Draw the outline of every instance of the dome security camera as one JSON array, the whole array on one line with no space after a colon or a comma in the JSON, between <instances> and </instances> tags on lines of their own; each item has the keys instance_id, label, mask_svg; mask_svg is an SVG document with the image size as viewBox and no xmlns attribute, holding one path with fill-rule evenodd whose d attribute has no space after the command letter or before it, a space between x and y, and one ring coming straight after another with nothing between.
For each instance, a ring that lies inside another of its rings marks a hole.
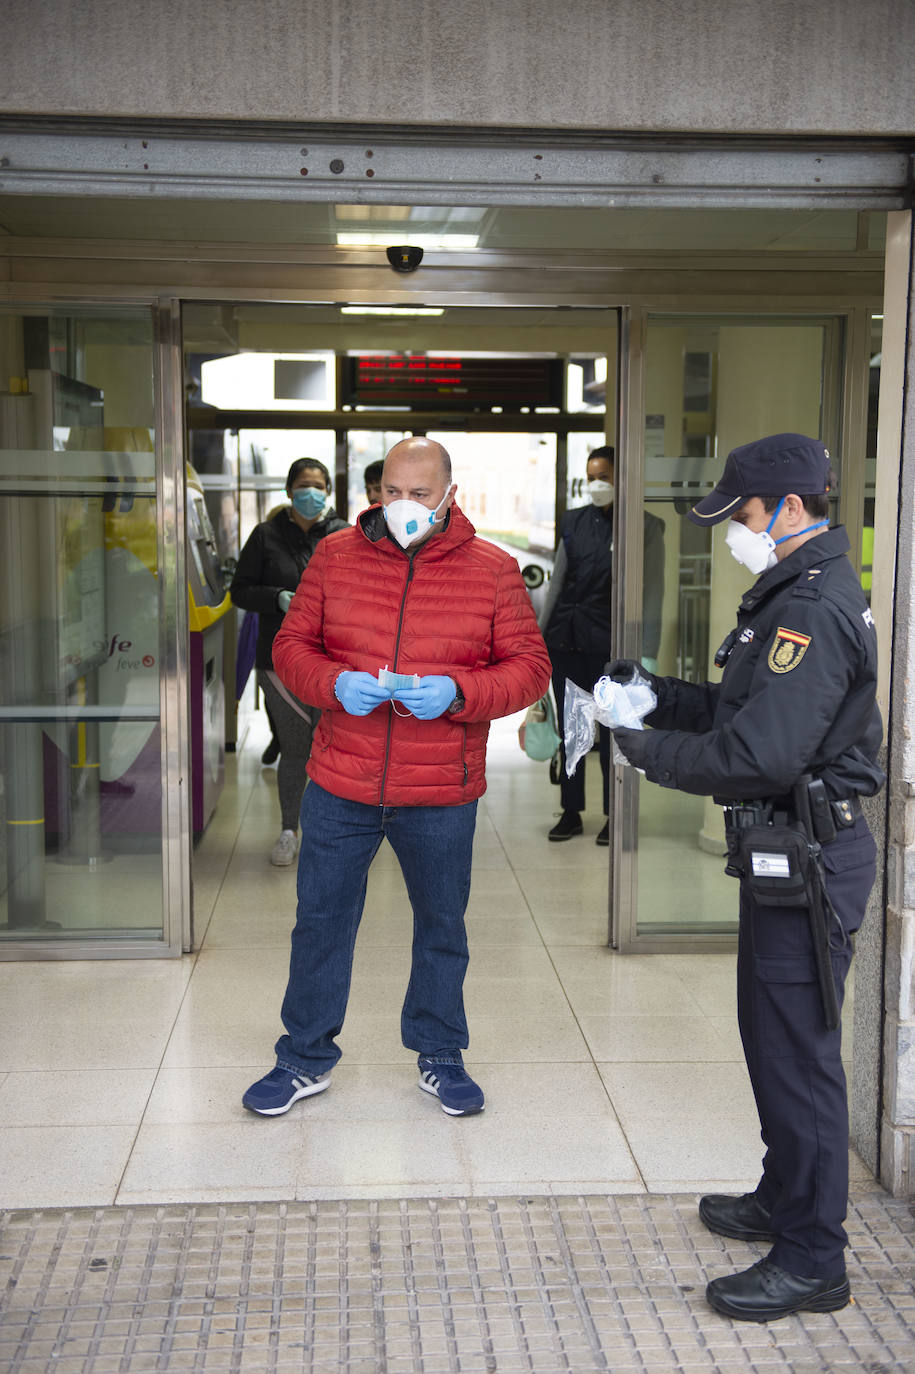
<instances>
[{"instance_id":1,"label":"dome security camera","mask_svg":"<svg viewBox=\"0 0 915 1374\"><path fill-rule=\"evenodd\" d=\"M423 248L416 246L402 245L400 246L389 246L386 251L388 261L394 270L401 273L411 273L417 269L423 258Z\"/></svg>"}]
</instances>

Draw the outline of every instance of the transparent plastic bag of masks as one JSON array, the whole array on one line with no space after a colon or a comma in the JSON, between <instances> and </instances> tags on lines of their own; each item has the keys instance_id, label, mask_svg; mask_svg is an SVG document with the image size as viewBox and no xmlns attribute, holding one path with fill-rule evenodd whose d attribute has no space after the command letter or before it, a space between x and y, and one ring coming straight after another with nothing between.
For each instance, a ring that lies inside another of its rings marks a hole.
<instances>
[{"instance_id":1,"label":"transparent plastic bag of masks","mask_svg":"<svg viewBox=\"0 0 915 1374\"><path fill-rule=\"evenodd\" d=\"M600 678L591 694L570 681L565 684L563 728L567 776L571 776L580 761L592 747L595 721L610 728L623 727L642 730L644 717L656 708L657 698L648 681L637 673L630 682L623 684L605 676ZM613 742L613 763L628 766L628 761Z\"/></svg>"}]
</instances>

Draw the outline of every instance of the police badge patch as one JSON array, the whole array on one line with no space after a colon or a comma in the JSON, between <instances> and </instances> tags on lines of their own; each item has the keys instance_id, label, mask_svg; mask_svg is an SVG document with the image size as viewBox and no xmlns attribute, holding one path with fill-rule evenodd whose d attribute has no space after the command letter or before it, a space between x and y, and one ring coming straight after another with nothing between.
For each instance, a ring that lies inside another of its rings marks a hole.
<instances>
[{"instance_id":1,"label":"police badge patch","mask_svg":"<svg viewBox=\"0 0 915 1374\"><path fill-rule=\"evenodd\" d=\"M779 627L768 655L768 665L773 672L780 674L790 672L800 663L812 638L790 629Z\"/></svg>"}]
</instances>

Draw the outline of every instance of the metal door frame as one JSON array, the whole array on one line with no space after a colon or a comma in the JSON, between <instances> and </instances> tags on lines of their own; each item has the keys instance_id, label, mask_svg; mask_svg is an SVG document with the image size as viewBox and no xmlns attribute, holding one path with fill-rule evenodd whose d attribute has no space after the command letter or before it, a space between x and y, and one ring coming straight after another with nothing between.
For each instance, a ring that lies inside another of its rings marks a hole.
<instances>
[{"instance_id":1,"label":"metal door frame","mask_svg":"<svg viewBox=\"0 0 915 1374\"><path fill-rule=\"evenodd\" d=\"M659 296L628 305L606 305L616 311L617 411L604 417L607 439L617 450L617 481L614 520L614 547L622 553L615 561L612 594L613 656L638 657L641 627L644 478L644 442L645 346L649 318L672 317L791 322L814 321L825 328L823 375L824 434L843 455L843 478L840 488L839 517L853 532L860 528L863 509L867 412L866 381L855 385L855 376L866 377L870 309L862 305L840 308L802 298L796 309L783 297L767 309L746 299L719 298L708 309ZM639 777L631 768L613 768L610 799L611 840L608 879L608 944L621 952L662 953L704 949L733 949L737 934L639 934L637 868ZM565 499L565 474L561 453L557 451L556 482L557 522ZM535 417L492 417L496 426L480 416L476 427L492 428ZM376 427L375 421L389 425L393 416L359 415L357 428ZM313 418L326 428L337 421L323 412ZM434 417L419 416L418 428L434 428ZM860 540L853 540L852 561L860 563ZM498 300L509 309L514 303L508 294ZM407 304L413 295L407 289L402 298ZM246 304L262 299L248 294Z\"/></svg>"},{"instance_id":2,"label":"metal door frame","mask_svg":"<svg viewBox=\"0 0 915 1374\"><path fill-rule=\"evenodd\" d=\"M191 849L191 813L190 658L186 523L186 473L181 303L175 298L157 302L153 308L155 350L156 454L159 473L161 510L157 515L163 630L160 642L165 650L160 686L162 744L163 850L163 881L166 954L189 952L194 948Z\"/></svg>"},{"instance_id":3,"label":"metal door frame","mask_svg":"<svg viewBox=\"0 0 915 1374\"><path fill-rule=\"evenodd\" d=\"M175 591L185 585L184 508L184 401L181 308L185 302L206 300L206 295L163 294L145 302L123 292L103 300L65 292L70 305L148 305L153 310L158 492L157 525L163 582L161 703L162 761L163 940L159 941L48 941L41 949L4 947L3 958L118 958L176 954L193 949L190 815L190 721L186 598ZM765 308L744 298L718 297L707 311L664 294L623 305L601 301L617 311L617 413L606 415L607 440L617 447L617 499L614 516L614 543L622 555L615 563L613 589L614 654L636 655L642 595L642 500L644 489L644 348L649 315L817 316L845 322L845 354L843 367L827 367L826 388L847 452L839 515L855 529L863 511L864 448L867 414L866 385L853 382L857 374L865 378L871 307L858 304L830 310L826 301L804 301L794 312L784 296ZM734 936L691 934L681 936L638 934L636 857L639 780L631 768L614 768L611 784L611 833L606 940L622 952L733 948ZM22 304L33 306L50 295L35 290L22 292ZM257 291L238 294L246 303L265 300ZM400 298L408 305L415 292L404 288ZM352 289L338 292L340 301L352 300ZM500 296L500 304L513 305L510 293ZM556 483L563 477L557 463Z\"/></svg>"},{"instance_id":4,"label":"metal door frame","mask_svg":"<svg viewBox=\"0 0 915 1374\"><path fill-rule=\"evenodd\" d=\"M184 486L185 439L181 309L185 301L209 299L206 289L190 294L168 293L138 301L135 292L114 292L101 299L78 292L39 292L27 288L4 304L34 307L38 303L78 305L146 305L153 311L159 556L163 575L163 671L161 682L164 925L162 941L50 941L38 948L4 949L3 958L115 958L172 955L193 949L189 777L189 687L186 597L176 592L186 581ZM844 367L826 378L827 393L832 392L846 458L839 517L852 527L860 525L863 497L866 396L854 376L865 376L871 308L860 303L831 311L825 299L792 301L780 296L767 310L745 298L718 297L706 313L697 301L671 300L666 293L623 304L607 299L599 302L617 310L617 413L606 417L607 437L618 449L615 546L623 555L617 559L612 593L615 655L636 656L639 630L642 569L643 436L645 339L648 315L701 314L824 316L845 322ZM733 948L733 935L638 936L637 929L636 845L638 825L638 778L631 769L614 769L611 791L611 840L608 882L608 943L624 952ZM258 291L238 292L239 301L266 300ZM334 292L341 301L352 300L353 288ZM416 292L403 288L400 298L408 304ZM498 299L507 306L514 304L510 291ZM212 299L226 300L222 291Z\"/></svg>"}]
</instances>

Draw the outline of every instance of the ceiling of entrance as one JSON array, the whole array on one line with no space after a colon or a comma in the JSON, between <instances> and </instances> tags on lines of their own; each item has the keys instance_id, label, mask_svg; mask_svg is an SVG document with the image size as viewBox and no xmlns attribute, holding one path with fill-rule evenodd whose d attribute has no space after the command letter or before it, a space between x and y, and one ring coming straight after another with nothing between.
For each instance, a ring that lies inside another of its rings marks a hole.
<instances>
[{"instance_id":1,"label":"ceiling of entrance","mask_svg":"<svg viewBox=\"0 0 915 1374\"><path fill-rule=\"evenodd\" d=\"M476 238L476 248L489 251L552 250L567 252L654 251L850 252L864 250L883 252L886 215L871 211L712 210L401 206L114 198L43 197L0 195L0 237L148 241L152 240L326 246L338 244L338 235L389 236L389 240L412 243L419 236L431 236L440 241L436 251L447 251L449 238L460 252L473 251L467 236ZM378 237L365 237L365 242L378 244ZM349 236L343 242L357 247Z\"/></svg>"}]
</instances>

